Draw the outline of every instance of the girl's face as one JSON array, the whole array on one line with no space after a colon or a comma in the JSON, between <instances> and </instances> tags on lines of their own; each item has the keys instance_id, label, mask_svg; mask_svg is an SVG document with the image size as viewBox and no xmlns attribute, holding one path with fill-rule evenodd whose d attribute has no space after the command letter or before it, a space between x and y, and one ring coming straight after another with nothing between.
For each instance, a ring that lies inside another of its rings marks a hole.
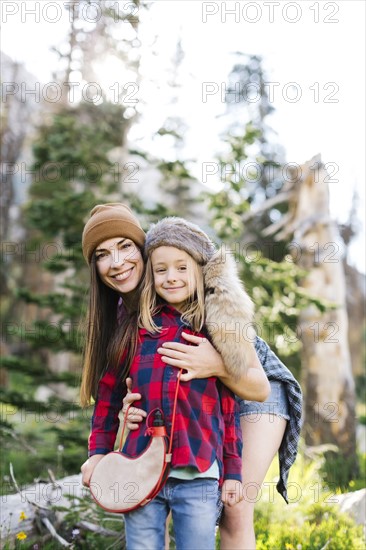
<instances>
[{"instance_id":1,"label":"girl's face","mask_svg":"<svg viewBox=\"0 0 366 550\"><path fill-rule=\"evenodd\" d=\"M120 237L112 238L102 242L95 250L96 264L98 273L102 282L120 294L126 294L136 289L142 276L144 269L144 262L140 250L131 239Z\"/></svg>"},{"instance_id":2,"label":"girl's face","mask_svg":"<svg viewBox=\"0 0 366 550\"><path fill-rule=\"evenodd\" d=\"M174 306L178 311L183 312L185 303L195 292L197 287L197 283L194 274L194 261L186 252L171 246L163 246L154 250L151 255L151 262L154 279L155 292L168 303Z\"/></svg>"}]
</instances>

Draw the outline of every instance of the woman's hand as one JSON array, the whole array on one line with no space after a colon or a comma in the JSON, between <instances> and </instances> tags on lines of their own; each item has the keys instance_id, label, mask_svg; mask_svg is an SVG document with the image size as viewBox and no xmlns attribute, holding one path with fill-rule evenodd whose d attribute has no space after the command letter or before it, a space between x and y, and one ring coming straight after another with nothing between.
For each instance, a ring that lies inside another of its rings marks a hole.
<instances>
[{"instance_id":1,"label":"woman's hand","mask_svg":"<svg viewBox=\"0 0 366 550\"><path fill-rule=\"evenodd\" d=\"M258 401L264 401L268 396L270 392L270 386L267 377L255 351L254 344L250 350L250 355L248 358L249 367L247 373L242 375L240 379L236 380L228 373L220 355L207 339L183 332L182 333L183 338L194 345L183 344L176 342L169 342L165 343L157 350L162 356L162 361L176 367L181 368L188 371L181 376L181 382L186 382L196 378L207 378L214 376L219 377L223 384L242 399Z\"/></svg>"},{"instance_id":2,"label":"woman's hand","mask_svg":"<svg viewBox=\"0 0 366 550\"><path fill-rule=\"evenodd\" d=\"M93 471L95 467L98 463L105 455L101 454L97 454L92 456L85 461L81 467L82 477L82 484L85 486L89 487L90 485L90 479L92 475Z\"/></svg>"},{"instance_id":3,"label":"woman's hand","mask_svg":"<svg viewBox=\"0 0 366 550\"><path fill-rule=\"evenodd\" d=\"M165 343L157 350L162 356L162 361L171 365L189 371L181 375L181 381L186 382L196 378L208 378L212 376L219 377L225 375L225 367L220 355L206 338L204 338L182 332L183 338L194 345L184 344L176 342L169 342Z\"/></svg>"},{"instance_id":4,"label":"woman's hand","mask_svg":"<svg viewBox=\"0 0 366 550\"><path fill-rule=\"evenodd\" d=\"M135 430L139 428L139 423L148 415L144 410L134 407L130 407L128 412L127 421L126 425L129 430ZM131 377L126 379L127 390L128 392L123 400L123 406L122 411L125 415L128 406L135 401L141 400L141 394L137 393L131 393L132 385L132 381Z\"/></svg>"},{"instance_id":5,"label":"woman's hand","mask_svg":"<svg viewBox=\"0 0 366 550\"><path fill-rule=\"evenodd\" d=\"M232 507L238 503L242 500L244 496L242 483L236 480L229 479L225 480L222 486L222 491L221 498L222 502L228 506Z\"/></svg>"}]
</instances>

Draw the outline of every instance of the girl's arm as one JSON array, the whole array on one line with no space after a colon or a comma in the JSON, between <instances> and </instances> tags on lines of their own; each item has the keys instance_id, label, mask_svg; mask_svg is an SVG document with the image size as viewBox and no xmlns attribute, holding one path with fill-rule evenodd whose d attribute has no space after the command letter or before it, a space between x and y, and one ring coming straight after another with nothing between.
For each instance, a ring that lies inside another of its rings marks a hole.
<instances>
[{"instance_id":1,"label":"girl's arm","mask_svg":"<svg viewBox=\"0 0 366 550\"><path fill-rule=\"evenodd\" d=\"M100 454L96 454L87 459L82 465L81 467L82 479L82 484L85 486L89 487L90 485L90 480L94 469L98 462L102 459L104 455Z\"/></svg>"},{"instance_id":2,"label":"girl's arm","mask_svg":"<svg viewBox=\"0 0 366 550\"><path fill-rule=\"evenodd\" d=\"M245 375L236 381L229 375L220 355L206 338L196 336L183 332L182 335L188 342L195 345L184 344L173 342L164 343L162 347L157 350L162 356L162 361L171 365L187 370L188 372L182 375L181 380L188 381L194 378L207 378L211 376L216 376L234 393L243 399L258 401L264 401L268 396L270 392L270 385L266 375L256 353L254 346L251 346L251 356L248 361L249 367Z\"/></svg>"}]
</instances>

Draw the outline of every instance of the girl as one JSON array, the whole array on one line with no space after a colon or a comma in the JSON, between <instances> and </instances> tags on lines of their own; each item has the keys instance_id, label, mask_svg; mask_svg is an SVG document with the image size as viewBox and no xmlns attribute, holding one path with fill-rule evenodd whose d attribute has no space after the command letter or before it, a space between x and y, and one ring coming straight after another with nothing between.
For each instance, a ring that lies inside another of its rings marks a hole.
<instances>
[{"instance_id":1,"label":"girl","mask_svg":"<svg viewBox=\"0 0 366 550\"><path fill-rule=\"evenodd\" d=\"M166 516L171 509L177 549L214 549L218 481L222 481L222 500L231 507L242 499L241 476L241 434L236 415L236 402L233 394L213 377L206 379L195 379L179 385L172 457L172 468L167 483L154 500L144 507L125 515L127 549L160 549L164 547ZM171 425L174 392L177 382L177 369L162 362L157 350L166 340L179 341L182 329L201 331L204 321L204 289L202 267L214 251L207 236L196 226L178 218L168 218L154 226L147 235L146 243L147 267L145 280L141 295L139 340L130 366L121 364L122 371L129 372L136 390L141 394L141 406L146 413L158 407L163 410L168 429ZM122 406L123 382L115 369L109 369L100 381L89 443L90 454L112 449L116 435L118 413ZM129 433L123 452L133 457L141 453L149 440L145 435L146 427L141 423L139 430ZM112 274L112 279L126 281L123 263L118 272ZM100 254L97 249L97 260L102 261L104 252Z\"/></svg>"},{"instance_id":2,"label":"girl","mask_svg":"<svg viewBox=\"0 0 366 550\"><path fill-rule=\"evenodd\" d=\"M286 483L289 470L296 457L300 429L301 407L301 392L297 382L262 339L256 337L250 368L238 381L228 374L221 357L207 339L183 332L184 344L177 342L166 342L158 351L162 356L162 362L187 370L182 379L217 377L243 400L240 404L242 412L241 425L245 442L243 453L243 481L251 486L260 486L275 454L280 448L281 494L286 497ZM108 364L112 365L118 362L125 334L134 341L134 323L127 321L137 319L135 313L140 292L139 285L145 267L141 252L145 239L145 235L138 220L126 205L119 203L111 203L96 206L92 211L83 231L83 253L90 268L91 278L89 315L81 393L81 400L84 405L90 402L91 397L96 397L99 381ZM226 507L220 528L222 548L233 550L253 549L255 545L253 522L253 512L255 499L246 494L244 500L234 507ZM87 486L95 465L110 448L106 449L101 448L81 466L83 482ZM146 413L135 407L129 415L129 428L135 431ZM125 399L125 405L141 398L139 393L129 393ZM267 378L263 376L263 367L270 381L272 393L266 402L261 404L269 394Z\"/></svg>"}]
</instances>

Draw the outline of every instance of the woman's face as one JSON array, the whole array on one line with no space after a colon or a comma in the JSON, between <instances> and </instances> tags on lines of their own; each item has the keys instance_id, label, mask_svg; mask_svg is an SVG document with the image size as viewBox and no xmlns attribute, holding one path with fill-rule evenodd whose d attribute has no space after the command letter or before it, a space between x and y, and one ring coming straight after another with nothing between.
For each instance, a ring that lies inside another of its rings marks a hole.
<instances>
[{"instance_id":1,"label":"woman's face","mask_svg":"<svg viewBox=\"0 0 366 550\"><path fill-rule=\"evenodd\" d=\"M96 265L98 273L102 282L120 294L126 294L136 289L141 279L144 269L144 262L140 250L131 239L122 237L115 237L107 240L98 245L95 251Z\"/></svg>"}]
</instances>

